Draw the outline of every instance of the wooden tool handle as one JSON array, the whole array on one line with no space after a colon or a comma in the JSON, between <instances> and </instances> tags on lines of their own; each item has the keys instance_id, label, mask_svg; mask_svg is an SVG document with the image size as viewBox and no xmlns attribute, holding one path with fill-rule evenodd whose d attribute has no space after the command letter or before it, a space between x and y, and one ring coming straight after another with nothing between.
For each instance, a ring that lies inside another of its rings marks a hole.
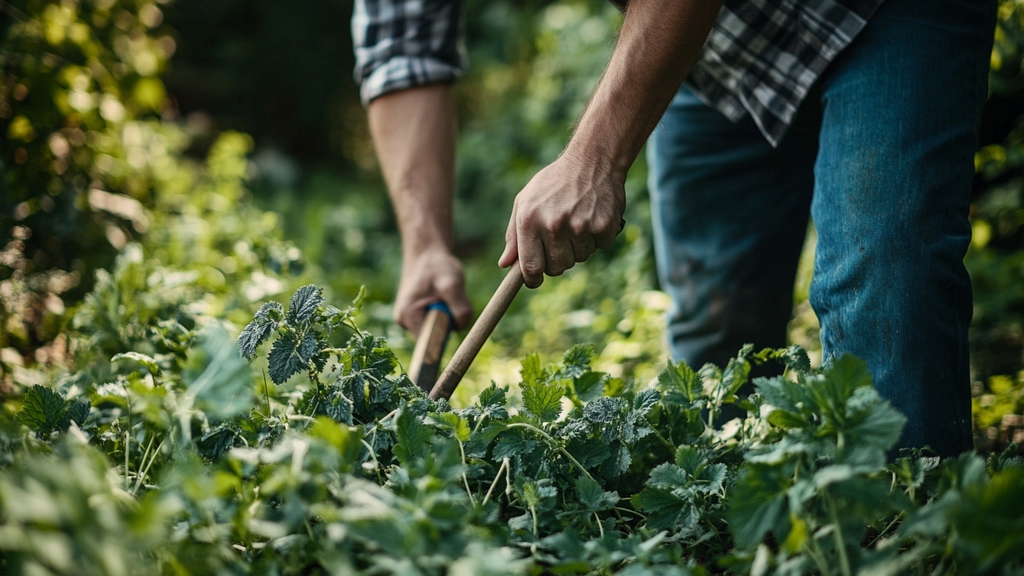
<instances>
[{"instance_id":1,"label":"wooden tool handle","mask_svg":"<svg viewBox=\"0 0 1024 576\"><path fill-rule=\"evenodd\" d=\"M410 379L426 392L430 392L436 381L444 349L452 323L451 315L446 305L441 303L431 305L425 316L416 342L408 375Z\"/></svg>"},{"instance_id":2,"label":"wooden tool handle","mask_svg":"<svg viewBox=\"0 0 1024 576\"><path fill-rule=\"evenodd\" d=\"M430 398L436 400L441 398L448 399L455 390L469 366L515 297L524 282L518 260L512 266L508 273L459 347L430 393Z\"/></svg>"}]
</instances>

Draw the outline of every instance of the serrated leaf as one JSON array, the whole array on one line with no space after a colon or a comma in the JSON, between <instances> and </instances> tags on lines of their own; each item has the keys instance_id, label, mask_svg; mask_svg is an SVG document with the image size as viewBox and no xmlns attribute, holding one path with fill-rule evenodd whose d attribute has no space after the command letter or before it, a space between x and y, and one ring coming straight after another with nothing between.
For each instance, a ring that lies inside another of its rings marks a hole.
<instances>
[{"instance_id":1,"label":"serrated leaf","mask_svg":"<svg viewBox=\"0 0 1024 576\"><path fill-rule=\"evenodd\" d=\"M598 466L605 462L611 455L611 451L609 447L598 439L591 439L583 441L570 441L565 449L576 458L585 468L590 469Z\"/></svg>"},{"instance_id":2,"label":"serrated leaf","mask_svg":"<svg viewBox=\"0 0 1024 576\"><path fill-rule=\"evenodd\" d=\"M528 436L525 432L520 429L513 429L501 434L494 446L492 453L493 458L497 461L507 458L528 456L538 446L538 441Z\"/></svg>"},{"instance_id":3,"label":"serrated leaf","mask_svg":"<svg viewBox=\"0 0 1024 576\"><path fill-rule=\"evenodd\" d=\"M721 493L724 487L728 469L726 465L721 463L717 463L703 468L700 473L700 480L706 482L701 489L706 492Z\"/></svg>"},{"instance_id":4,"label":"serrated leaf","mask_svg":"<svg viewBox=\"0 0 1024 576\"><path fill-rule=\"evenodd\" d=\"M670 463L662 463L651 470L649 478L646 482L647 486L671 490L671 489L685 487L689 482L689 476L686 470L680 467Z\"/></svg>"},{"instance_id":5,"label":"serrated leaf","mask_svg":"<svg viewBox=\"0 0 1024 576\"><path fill-rule=\"evenodd\" d=\"M407 466L417 459L426 456L430 447L429 442L433 435L431 431L407 405L398 407L398 411L392 422L392 429L395 433L396 441L393 451L396 457L402 464Z\"/></svg>"},{"instance_id":6,"label":"serrated leaf","mask_svg":"<svg viewBox=\"0 0 1024 576\"><path fill-rule=\"evenodd\" d=\"M723 373L722 384L725 390L722 398L727 398L735 394L743 385L747 383L751 368L750 363L743 357L741 349L741 357L730 359Z\"/></svg>"},{"instance_id":7,"label":"serrated leaf","mask_svg":"<svg viewBox=\"0 0 1024 576\"><path fill-rule=\"evenodd\" d=\"M72 421L80 426L84 424L90 414L92 406L91 402L86 398L81 397L71 401L66 401L65 406L65 412L59 425L63 429L70 425Z\"/></svg>"},{"instance_id":8,"label":"serrated leaf","mask_svg":"<svg viewBox=\"0 0 1024 576\"><path fill-rule=\"evenodd\" d=\"M66 407L64 399L60 394L47 387L39 385L33 385L25 394L22 407L18 413L18 417L21 422L37 432L47 434L55 430L58 424L63 417Z\"/></svg>"},{"instance_id":9,"label":"serrated leaf","mask_svg":"<svg viewBox=\"0 0 1024 576\"><path fill-rule=\"evenodd\" d=\"M312 284L298 288L290 300L287 319L294 326L310 321L318 308L324 299L322 289Z\"/></svg>"},{"instance_id":10,"label":"serrated leaf","mask_svg":"<svg viewBox=\"0 0 1024 576\"><path fill-rule=\"evenodd\" d=\"M646 487L630 499L633 507L646 513L645 527L651 530L662 530L675 528L683 518L683 513L693 508L687 502L668 491L656 488Z\"/></svg>"},{"instance_id":11,"label":"serrated leaf","mask_svg":"<svg viewBox=\"0 0 1024 576\"><path fill-rule=\"evenodd\" d=\"M329 394L329 400L325 403L324 410L328 416L337 422L343 422L351 425L353 422L353 402L340 390L335 390Z\"/></svg>"},{"instance_id":12,"label":"serrated leaf","mask_svg":"<svg viewBox=\"0 0 1024 576\"><path fill-rule=\"evenodd\" d=\"M283 306L277 302L267 302L256 313L253 320L242 331L238 339L238 348L240 355L248 361L252 360L259 346L276 330L283 315Z\"/></svg>"},{"instance_id":13,"label":"serrated leaf","mask_svg":"<svg viewBox=\"0 0 1024 576\"><path fill-rule=\"evenodd\" d=\"M544 372L541 367L540 359L538 353L533 353L523 358L521 362L521 368L520 373L523 384L536 384L545 378Z\"/></svg>"},{"instance_id":14,"label":"serrated leaf","mask_svg":"<svg viewBox=\"0 0 1024 576\"><path fill-rule=\"evenodd\" d=\"M675 464L691 475L696 475L703 466L707 463L707 459L696 447L685 445L678 447L674 456L674 460Z\"/></svg>"},{"instance_id":15,"label":"serrated leaf","mask_svg":"<svg viewBox=\"0 0 1024 576\"><path fill-rule=\"evenodd\" d=\"M562 411L561 400L564 393L564 388L556 384L539 381L528 382L524 380L522 387L523 406L530 413L535 416L543 422L550 422L558 418Z\"/></svg>"},{"instance_id":16,"label":"serrated leaf","mask_svg":"<svg viewBox=\"0 0 1024 576\"><path fill-rule=\"evenodd\" d=\"M633 403L633 409L637 412L645 416L657 403L660 400L661 396L660 392L653 388L647 388L638 392L634 398Z\"/></svg>"},{"instance_id":17,"label":"serrated leaf","mask_svg":"<svg viewBox=\"0 0 1024 576\"><path fill-rule=\"evenodd\" d=\"M470 436L471 430L468 422L457 414L452 412L448 412L431 417L431 422L443 429L451 432L453 436L462 442L468 441Z\"/></svg>"},{"instance_id":18,"label":"serrated leaf","mask_svg":"<svg viewBox=\"0 0 1024 576\"><path fill-rule=\"evenodd\" d=\"M303 337L297 349L297 353L303 364L308 366L308 364L318 350L318 342L315 334L311 332L307 332Z\"/></svg>"},{"instance_id":19,"label":"serrated leaf","mask_svg":"<svg viewBox=\"0 0 1024 576\"><path fill-rule=\"evenodd\" d=\"M688 404L692 404L702 395L702 381L696 372L683 362L677 364L670 361L666 369L658 377L659 388L665 393L679 398Z\"/></svg>"},{"instance_id":20,"label":"serrated leaf","mask_svg":"<svg viewBox=\"0 0 1024 576\"><path fill-rule=\"evenodd\" d=\"M584 475L577 478L575 485L577 497L586 509L590 511L599 511L611 509L620 500L619 496L616 492L604 491L600 485L591 477Z\"/></svg>"},{"instance_id":21,"label":"serrated leaf","mask_svg":"<svg viewBox=\"0 0 1024 576\"><path fill-rule=\"evenodd\" d=\"M592 345L588 344L583 345L577 344L570 348L563 356L563 367L559 372L560 378L577 378L589 371L591 361L594 353L594 349Z\"/></svg>"},{"instance_id":22,"label":"serrated leaf","mask_svg":"<svg viewBox=\"0 0 1024 576\"><path fill-rule=\"evenodd\" d=\"M606 424L614 422L622 417L622 408L626 405L626 401L621 398L599 397L586 404L583 410L584 417L591 422Z\"/></svg>"},{"instance_id":23,"label":"serrated leaf","mask_svg":"<svg viewBox=\"0 0 1024 576\"><path fill-rule=\"evenodd\" d=\"M299 341L294 332L286 332L275 341L268 357L269 373L272 381L279 385L284 383L295 374L308 366L299 354L298 347Z\"/></svg>"},{"instance_id":24,"label":"serrated leaf","mask_svg":"<svg viewBox=\"0 0 1024 576\"><path fill-rule=\"evenodd\" d=\"M488 416L495 419L504 420L509 416L506 407L506 388L500 388L492 381L491 385L480 392L478 396L478 401L481 409L480 416Z\"/></svg>"}]
</instances>

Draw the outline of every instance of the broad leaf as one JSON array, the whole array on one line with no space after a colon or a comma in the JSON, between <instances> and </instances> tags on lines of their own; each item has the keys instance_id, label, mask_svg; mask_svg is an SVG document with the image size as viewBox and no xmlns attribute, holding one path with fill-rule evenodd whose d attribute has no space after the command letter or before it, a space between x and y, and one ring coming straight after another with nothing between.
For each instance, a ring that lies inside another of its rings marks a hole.
<instances>
[{"instance_id":1,"label":"broad leaf","mask_svg":"<svg viewBox=\"0 0 1024 576\"><path fill-rule=\"evenodd\" d=\"M565 389L560 385L538 381L530 383L524 380L522 387L523 404L525 409L542 421L547 422L554 421L562 413L561 400Z\"/></svg>"},{"instance_id":2,"label":"broad leaf","mask_svg":"<svg viewBox=\"0 0 1024 576\"><path fill-rule=\"evenodd\" d=\"M21 422L37 432L47 434L54 431L63 417L66 408L64 398L58 393L47 387L39 385L34 385L26 392L21 409L17 415Z\"/></svg>"},{"instance_id":3,"label":"broad leaf","mask_svg":"<svg viewBox=\"0 0 1024 576\"><path fill-rule=\"evenodd\" d=\"M288 320L293 326L310 321L315 313L317 309L324 300L322 290L313 284L300 287L293 295L289 303L288 316Z\"/></svg>"},{"instance_id":4,"label":"broad leaf","mask_svg":"<svg viewBox=\"0 0 1024 576\"><path fill-rule=\"evenodd\" d=\"M279 385L284 383L292 376L308 366L303 360L298 349L299 342L294 332L286 332L275 341L268 356L269 372L272 381Z\"/></svg>"}]
</instances>

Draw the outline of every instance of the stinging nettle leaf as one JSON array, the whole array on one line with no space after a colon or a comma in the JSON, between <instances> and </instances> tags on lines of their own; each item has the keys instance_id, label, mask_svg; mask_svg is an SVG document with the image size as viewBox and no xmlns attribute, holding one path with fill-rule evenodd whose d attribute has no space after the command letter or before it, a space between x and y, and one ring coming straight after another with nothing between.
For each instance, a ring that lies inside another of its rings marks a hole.
<instances>
[{"instance_id":1,"label":"stinging nettle leaf","mask_svg":"<svg viewBox=\"0 0 1024 576\"><path fill-rule=\"evenodd\" d=\"M299 354L298 347L299 341L294 333L289 332L282 335L274 343L268 356L269 372L271 378L274 383L280 385L307 366Z\"/></svg>"},{"instance_id":2,"label":"stinging nettle leaf","mask_svg":"<svg viewBox=\"0 0 1024 576\"><path fill-rule=\"evenodd\" d=\"M594 347L589 344L584 345L576 344L563 355L563 367L559 372L560 378L578 378L589 370L591 361L594 353Z\"/></svg>"},{"instance_id":3,"label":"stinging nettle leaf","mask_svg":"<svg viewBox=\"0 0 1024 576\"><path fill-rule=\"evenodd\" d=\"M47 434L53 431L64 416L66 405L63 397L58 393L47 387L39 385L33 385L25 394L22 407L18 413L18 417L21 422L39 433Z\"/></svg>"},{"instance_id":4,"label":"stinging nettle leaf","mask_svg":"<svg viewBox=\"0 0 1024 576\"><path fill-rule=\"evenodd\" d=\"M561 400L564 393L564 388L556 384L549 384L542 381L535 381L531 383L524 381L522 387L523 404L525 409L542 421L549 422L558 418L562 411Z\"/></svg>"},{"instance_id":5,"label":"stinging nettle leaf","mask_svg":"<svg viewBox=\"0 0 1024 576\"><path fill-rule=\"evenodd\" d=\"M658 378L659 386L663 392L682 396L689 404L694 402L701 396L703 384L700 377L695 371L683 362L675 363L669 361L668 365Z\"/></svg>"},{"instance_id":6,"label":"stinging nettle leaf","mask_svg":"<svg viewBox=\"0 0 1024 576\"><path fill-rule=\"evenodd\" d=\"M670 489L685 487L689 482L689 477L686 470L680 467L670 463L662 463L650 471L650 476L646 483L649 486L657 488Z\"/></svg>"},{"instance_id":7,"label":"stinging nettle leaf","mask_svg":"<svg viewBox=\"0 0 1024 576\"><path fill-rule=\"evenodd\" d=\"M621 398L599 397L588 403L583 409L584 417L591 422L607 424L614 422L621 417L623 408L626 404L625 400Z\"/></svg>"},{"instance_id":8,"label":"stinging nettle leaf","mask_svg":"<svg viewBox=\"0 0 1024 576\"><path fill-rule=\"evenodd\" d=\"M299 288L293 295L289 303L288 320L292 325L297 325L311 320L317 309L324 300L322 289L314 285L310 284Z\"/></svg>"},{"instance_id":9,"label":"stinging nettle leaf","mask_svg":"<svg viewBox=\"0 0 1024 576\"><path fill-rule=\"evenodd\" d=\"M253 320L243 329L238 339L238 348L240 355L248 361L252 360L259 346L276 330L283 315L283 306L277 302L267 302L256 313Z\"/></svg>"},{"instance_id":10,"label":"stinging nettle leaf","mask_svg":"<svg viewBox=\"0 0 1024 576\"><path fill-rule=\"evenodd\" d=\"M618 493L604 490L593 478L583 475L578 477L575 483L576 493L579 500L588 511L599 511L611 509L620 499Z\"/></svg>"}]
</instances>

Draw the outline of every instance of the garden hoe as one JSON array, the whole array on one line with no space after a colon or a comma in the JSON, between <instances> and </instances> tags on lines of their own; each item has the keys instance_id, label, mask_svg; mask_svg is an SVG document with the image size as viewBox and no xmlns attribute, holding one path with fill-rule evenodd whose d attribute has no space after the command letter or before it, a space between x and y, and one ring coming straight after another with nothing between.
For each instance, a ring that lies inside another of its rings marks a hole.
<instances>
[{"instance_id":1,"label":"garden hoe","mask_svg":"<svg viewBox=\"0 0 1024 576\"><path fill-rule=\"evenodd\" d=\"M519 264L515 262L446 367L439 380L435 382L446 342L453 323L450 311L444 303L435 303L429 306L416 343L409 372L409 378L425 391L429 392L429 397L434 400L450 398L468 368L524 283Z\"/></svg>"}]
</instances>

